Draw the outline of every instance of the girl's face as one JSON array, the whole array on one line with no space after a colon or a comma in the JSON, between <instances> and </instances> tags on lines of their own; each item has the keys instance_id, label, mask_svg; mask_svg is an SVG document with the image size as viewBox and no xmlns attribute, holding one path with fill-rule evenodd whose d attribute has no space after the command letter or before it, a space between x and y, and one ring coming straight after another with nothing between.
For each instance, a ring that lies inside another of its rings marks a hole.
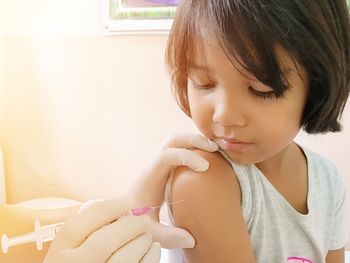
<instances>
[{"instance_id":1,"label":"girl's face","mask_svg":"<svg viewBox=\"0 0 350 263\"><path fill-rule=\"evenodd\" d=\"M217 143L229 156L233 160L239 163L259 163L275 156L287 148L300 130L300 125L307 94L307 76L303 69L299 67L299 72L294 63L282 49L277 49L277 54L290 85L282 98L274 97L273 89L261 83L250 73L246 71L234 61L236 67L233 65L217 45L205 43L203 47L203 53L206 57L197 55L196 59L190 69L188 85L188 97L191 116L196 125L203 134Z\"/></svg>"}]
</instances>

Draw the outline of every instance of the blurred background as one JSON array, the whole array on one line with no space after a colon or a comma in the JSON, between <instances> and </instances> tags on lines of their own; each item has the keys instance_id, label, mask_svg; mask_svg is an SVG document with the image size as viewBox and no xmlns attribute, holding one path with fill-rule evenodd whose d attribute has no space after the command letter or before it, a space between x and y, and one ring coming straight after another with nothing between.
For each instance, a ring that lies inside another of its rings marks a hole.
<instances>
[{"instance_id":1,"label":"blurred background","mask_svg":"<svg viewBox=\"0 0 350 263\"><path fill-rule=\"evenodd\" d=\"M170 81L164 66L164 56L167 34L157 35L101 35L102 24L100 15L101 1L95 0L0 0L0 144L3 149L6 192L6 201L10 204L41 197L62 197L82 201L94 198L103 198L122 194L159 151L164 138L171 133L197 131L192 123L177 107L170 90ZM320 136L308 136L301 133L296 140L303 145L322 154L336 163L350 192L350 114L349 102L343 117L344 131L339 134Z\"/></svg>"}]
</instances>

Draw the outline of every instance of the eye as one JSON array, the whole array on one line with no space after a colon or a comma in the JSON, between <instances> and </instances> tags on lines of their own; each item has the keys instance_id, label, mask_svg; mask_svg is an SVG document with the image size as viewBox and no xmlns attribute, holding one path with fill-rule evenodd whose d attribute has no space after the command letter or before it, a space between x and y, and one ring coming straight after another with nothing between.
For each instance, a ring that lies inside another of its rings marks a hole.
<instances>
[{"instance_id":1,"label":"eye","mask_svg":"<svg viewBox=\"0 0 350 263\"><path fill-rule=\"evenodd\" d=\"M195 86L199 89L207 90L210 89L214 88L216 86L213 84L195 84Z\"/></svg>"},{"instance_id":2,"label":"eye","mask_svg":"<svg viewBox=\"0 0 350 263\"><path fill-rule=\"evenodd\" d=\"M215 88L216 85L212 83L205 84L201 84L196 82L192 80L192 83L193 87L199 90L209 90L213 88Z\"/></svg>"},{"instance_id":3,"label":"eye","mask_svg":"<svg viewBox=\"0 0 350 263\"><path fill-rule=\"evenodd\" d=\"M248 88L250 93L251 92L254 96L265 99L270 98L271 98L275 97L275 93L274 90L264 91L262 91L252 87L253 86L249 86Z\"/></svg>"}]
</instances>

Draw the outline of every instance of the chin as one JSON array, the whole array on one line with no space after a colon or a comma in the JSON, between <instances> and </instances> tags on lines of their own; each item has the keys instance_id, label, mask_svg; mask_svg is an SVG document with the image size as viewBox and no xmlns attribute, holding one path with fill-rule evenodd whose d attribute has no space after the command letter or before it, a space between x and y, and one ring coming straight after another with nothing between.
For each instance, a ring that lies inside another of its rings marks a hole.
<instances>
[{"instance_id":1,"label":"chin","mask_svg":"<svg viewBox=\"0 0 350 263\"><path fill-rule=\"evenodd\" d=\"M264 160L263 159L255 158L251 156L248 155L250 154L241 154L231 153L228 151L223 151L225 152L227 157L231 160L238 164L242 165L255 164L260 162Z\"/></svg>"},{"instance_id":2,"label":"chin","mask_svg":"<svg viewBox=\"0 0 350 263\"><path fill-rule=\"evenodd\" d=\"M227 151L224 151L229 159L230 159L236 163L241 164L241 165L248 164L253 163L249 161L250 158L249 158L246 156L239 154L233 154Z\"/></svg>"}]
</instances>

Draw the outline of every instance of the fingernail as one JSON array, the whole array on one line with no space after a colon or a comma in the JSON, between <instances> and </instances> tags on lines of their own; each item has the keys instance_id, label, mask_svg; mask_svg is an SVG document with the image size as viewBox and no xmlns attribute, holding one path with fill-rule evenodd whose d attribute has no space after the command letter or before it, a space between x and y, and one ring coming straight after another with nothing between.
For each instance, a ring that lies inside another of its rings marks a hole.
<instances>
[{"instance_id":1,"label":"fingernail","mask_svg":"<svg viewBox=\"0 0 350 263\"><path fill-rule=\"evenodd\" d=\"M203 161L205 162L200 162L198 163L198 167L195 168L195 170L199 172L203 172L207 170L208 170L209 166L209 162L207 162Z\"/></svg>"},{"instance_id":2,"label":"fingernail","mask_svg":"<svg viewBox=\"0 0 350 263\"><path fill-rule=\"evenodd\" d=\"M213 150L217 151L218 150L218 146L215 142L210 140L211 139L208 139L208 143L209 147L211 147Z\"/></svg>"},{"instance_id":3,"label":"fingernail","mask_svg":"<svg viewBox=\"0 0 350 263\"><path fill-rule=\"evenodd\" d=\"M196 244L196 243L193 237L192 236L188 236L184 241L182 245L183 245L183 248L194 248Z\"/></svg>"}]
</instances>

